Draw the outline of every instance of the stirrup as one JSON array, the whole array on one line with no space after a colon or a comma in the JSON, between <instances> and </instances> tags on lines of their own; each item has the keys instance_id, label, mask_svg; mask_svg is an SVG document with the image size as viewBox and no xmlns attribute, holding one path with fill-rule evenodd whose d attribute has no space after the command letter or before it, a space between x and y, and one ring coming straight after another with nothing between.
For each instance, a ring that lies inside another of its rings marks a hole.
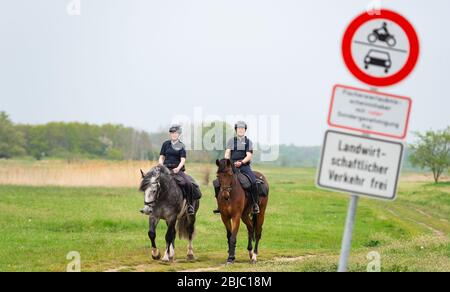
<instances>
[{"instance_id":1,"label":"stirrup","mask_svg":"<svg viewBox=\"0 0 450 292\"><path fill-rule=\"evenodd\" d=\"M190 215L195 215L195 210L193 206L192 205L188 205L187 210L187 214Z\"/></svg>"},{"instance_id":2,"label":"stirrup","mask_svg":"<svg viewBox=\"0 0 450 292\"><path fill-rule=\"evenodd\" d=\"M214 211L213 209L213 214L220 214L220 210L219 209L215 209Z\"/></svg>"}]
</instances>

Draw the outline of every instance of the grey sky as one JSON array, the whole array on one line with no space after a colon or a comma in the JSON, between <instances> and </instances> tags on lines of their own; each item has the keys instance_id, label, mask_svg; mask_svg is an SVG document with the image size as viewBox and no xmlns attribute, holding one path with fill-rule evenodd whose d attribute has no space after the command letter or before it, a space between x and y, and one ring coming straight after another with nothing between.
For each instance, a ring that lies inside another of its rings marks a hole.
<instances>
[{"instance_id":1,"label":"grey sky","mask_svg":"<svg viewBox=\"0 0 450 292\"><path fill-rule=\"evenodd\" d=\"M326 117L332 86L337 83L367 88L348 73L340 55L340 45L343 32L352 18L364 11L370 1L358 0L158 0L82 0L81 16L67 16L65 9L69 0L1 0L0 19L0 109L9 113L16 123L44 123L50 121L84 121L94 123L119 123L151 131L169 123L174 114L193 115L193 106L202 106L205 114L225 115L243 112L254 114L279 114L281 119L281 142L302 145L317 145L321 143L326 124ZM384 7L396 10L411 20L419 33L422 49L419 65L414 73L402 84L381 91L413 97L414 102L410 130L440 129L450 125L450 96L448 92L450 81L450 41L448 37L450 0L419 0L382 1Z\"/></svg>"}]
</instances>

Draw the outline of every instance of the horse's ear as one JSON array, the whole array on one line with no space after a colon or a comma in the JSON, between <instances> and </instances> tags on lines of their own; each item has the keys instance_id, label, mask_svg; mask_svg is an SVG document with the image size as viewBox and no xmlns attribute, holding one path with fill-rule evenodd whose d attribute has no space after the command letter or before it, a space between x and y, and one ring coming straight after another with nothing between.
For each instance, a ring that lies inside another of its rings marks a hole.
<instances>
[{"instance_id":1,"label":"horse's ear","mask_svg":"<svg viewBox=\"0 0 450 292\"><path fill-rule=\"evenodd\" d=\"M142 169L140 169L141 175L143 180L144 177L145 179L145 175Z\"/></svg>"},{"instance_id":2,"label":"horse's ear","mask_svg":"<svg viewBox=\"0 0 450 292\"><path fill-rule=\"evenodd\" d=\"M227 167L231 167L231 160L229 159L226 160Z\"/></svg>"},{"instance_id":3,"label":"horse's ear","mask_svg":"<svg viewBox=\"0 0 450 292\"><path fill-rule=\"evenodd\" d=\"M218 159L216 159L216 164L219 168L220 166L220 160Z\"/></svg>"}]
</instances>

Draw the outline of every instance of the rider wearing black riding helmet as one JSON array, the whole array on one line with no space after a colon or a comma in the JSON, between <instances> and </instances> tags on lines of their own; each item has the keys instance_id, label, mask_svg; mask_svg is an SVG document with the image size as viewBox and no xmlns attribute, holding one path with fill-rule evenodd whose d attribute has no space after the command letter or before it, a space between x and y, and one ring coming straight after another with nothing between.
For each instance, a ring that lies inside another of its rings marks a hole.
<instances>
[{"instance_id":1,"label":"rider wearing black riding helmet","mask_svg":"<svg viewBox=\"0 0 450 292\"><path fill-rule=\"evenodd\" d=\"M159 162L160 165L163 165L172 170L174 174L179 175L183 181L180 185L183 189L187 197L187 213L194 216L195 212L193 205L193 190L191 181L185 173L186 153L185 146L180 140L180 136L182 133L182 129L180 125L172 125L169 130L170 135L170 139L164 142L161 148Z\"/></svg>"},{"instance_id":2,"label":"rider wearing black riding helmet","mask_svg":"<svg viewBox=\"0 0 450 292\"><path fill-rule=\"evenodd\" d=\"M252 170L250 165L253 157L253 144L251 140L245 136L248 127L245 121L238 121L235 125L236 136L228 141L225 153L225 159L230 159L232 162L234 167L244 174L250 179L251 183L251 190L250 190L253 203L253 214L260 214L256 182L256 177ZM214 213L220 213L220 210L214 210Z\"/></svg>"}]
</instances>

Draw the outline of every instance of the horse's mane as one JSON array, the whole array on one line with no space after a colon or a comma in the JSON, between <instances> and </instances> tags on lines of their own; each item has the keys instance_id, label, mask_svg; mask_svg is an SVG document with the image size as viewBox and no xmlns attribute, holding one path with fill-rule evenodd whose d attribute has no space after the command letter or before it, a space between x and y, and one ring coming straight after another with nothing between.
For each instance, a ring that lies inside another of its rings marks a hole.
<instances>
[{"instance_id":1,"label":"horse's mane","mask_svg":"<svg viewBox=\"0 0 450 292\"><path fill-rule=\"evenodd\" d=\"M155 176L159 174L159 181L163 189L168 189L168 185L170 184L172 178L171 177L171 173L169 169L165 166L158 165L149 170L151 171L149 171L143 178L139 189L141 191L145 191L151 183L151 179Z\"/></svg>"},{"instance_id":2,"label":"horse's mane","mask_svg":"<svg viewBox=\"0 0 450 292\"><path fill-rule=\"evenodd\" d=\"M219 164L217 173L224 173L229 172L227 171L231 168L227 165L227 162L230 160L224 159L223 159L219 161Z\"/></svg>"}]
</instances>

